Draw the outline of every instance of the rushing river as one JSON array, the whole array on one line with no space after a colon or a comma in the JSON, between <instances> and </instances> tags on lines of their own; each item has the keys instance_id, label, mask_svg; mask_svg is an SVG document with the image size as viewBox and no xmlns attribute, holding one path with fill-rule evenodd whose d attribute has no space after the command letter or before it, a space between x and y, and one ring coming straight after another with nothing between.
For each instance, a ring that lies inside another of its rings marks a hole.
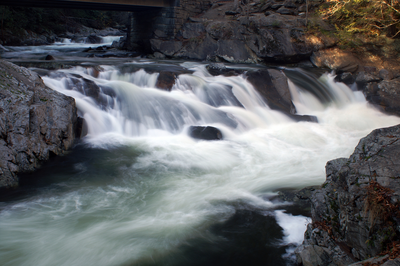
<instances>
[{"instance_id":1,"label":"rushing river","mask_svg":"<svg viewBox=\"0 0 400 266\"><path fill-rule=\"evenodd\" d=\"M322 183L325 179L324 166L328 160L349 156L360 139L374 129L400 123L400 118L385 115L368 104L361 93L333 81L333 76L325 74L316 83L331 96L331 102L323 103L311 93L290 83L291 94L298 113L316 116L319 122L296 122L279 112L271 110L244 76L223 77L210 75L205 68L206 63L164 61L160 62L137 58L114 59L113 64L92 57L87 63L68 69L49 71L37 69L48 87L75 98L79 113L85 120L86 135L67 156L54 159L37 172L27 176L21 188L1 199L0 206L0 266L88 265L292 265L292 251L301 242L308 218L295 211L289 212L290 203L276 200L276 192L285 188L301 188ZM72 50L79 54L87 46L65 42L45 47L17 47L1 56L7 58L37 59L51 51L62 57ZM209 125L220 129L225 139L218 141L196 140L188 136L188 128L193 125ZM170 93L155 88L158 75L157 69L183 69ZM88 92L88 86L97 86L101 90L93 99ZM245 68L261 68L261 66L241 66ZM145 68L153 68L152 73L145 72ZM91 68L96 62L101 67ZM303 71L293 69L297 74Z\"/></svg>"}]
</instances>

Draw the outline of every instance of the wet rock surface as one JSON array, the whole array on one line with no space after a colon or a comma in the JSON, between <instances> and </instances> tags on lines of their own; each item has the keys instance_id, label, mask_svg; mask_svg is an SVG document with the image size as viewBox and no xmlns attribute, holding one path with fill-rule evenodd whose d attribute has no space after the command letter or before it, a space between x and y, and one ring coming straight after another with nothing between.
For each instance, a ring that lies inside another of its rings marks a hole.
<instances>
[{"instance_id":1,"label":"wet rock surface","mask_svg":"<svg viewBox=\"0 0 400 266\"><path fill-rule=\"evenodd\" d=\"M255 88L261 95L266 101L269 107L277 110L282 111L288 114L295 114L295 108L291 100L291 97L288 85L288 80L284 73L278 70L272 69L267 69L247 73L248 80Z\"/></svg>"},{"instance_id":2,"label":"wet rock surface","mask_svg":"<svg viewBox=\"0 0 400 266\"><path fill-rule=\"evenodd\" d=\"M59 93L45 86L42 80L37 74L22 67L19 67L6 61L0 61L0 175L0 187L12 187L18 185L18 173L32 171L39 167L41 163L53 156L63 154L73 145L77 120L75 103L74 99Z\"/></svg>"},{"instance_id":3,"label":"wet rock surface","mask_svg":"<svg viewBox=\"0 0 400 266\"><path fill-rule=\"evenodd\" d=\"M391 71L382 68L379 72L374 69L372 71L368 71L368 69L364 69L364 71L361 71L357 76L355 81L359 89L363 91L368 101L382 108L386 112L390 114L400 115L400 76L395 77Z\"/></svg>"},{"instance_id":4,"label":"wet rock surface","mask_svg":"<svg viewBox=\"0 0 400 266\"><path fill-rule=\"evenodd\" d=\"M342 158L330 161L326 164L326 182L312 194L311 200L312 224L308 225L303 244L295 251L300 265L346 265L375 256L386 249L394 241L398 241L400 234L399 204L400 196L400 125L392 127L375 130L360 141L350 159Z\"/></svg>"},{"instance_id":5,"label":"wet rock surface","mask_svg":"<svg viewBox=\"0 0 400 266\"><path fill-rule=\"evenodd\" d=\"M223 139L223 136L220 130L214 127L208 126L191 126L189 129L189 134L192 138L206 140L219 140Z\"/></svg>"}]
</instances>

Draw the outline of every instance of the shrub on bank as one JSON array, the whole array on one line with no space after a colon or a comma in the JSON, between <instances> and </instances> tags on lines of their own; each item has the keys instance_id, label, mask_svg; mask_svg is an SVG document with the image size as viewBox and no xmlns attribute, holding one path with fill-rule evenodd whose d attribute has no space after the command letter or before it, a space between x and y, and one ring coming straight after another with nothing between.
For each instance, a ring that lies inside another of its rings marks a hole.
<instances>
[{"instance_id":1,"label":"shrub on bank","mask_svg":"<svg viewBox=\"0 0 400 266\"><path fill-rule=\"evenodd\" d=\"M386 39L400 39L400 0L326 0L319 8L316 14L320 17L336 27L336 34L341 44L350 48L354 48L360 45L370 42L380 45L386 45L389 41Z\"/></svg>"}]
</instances>

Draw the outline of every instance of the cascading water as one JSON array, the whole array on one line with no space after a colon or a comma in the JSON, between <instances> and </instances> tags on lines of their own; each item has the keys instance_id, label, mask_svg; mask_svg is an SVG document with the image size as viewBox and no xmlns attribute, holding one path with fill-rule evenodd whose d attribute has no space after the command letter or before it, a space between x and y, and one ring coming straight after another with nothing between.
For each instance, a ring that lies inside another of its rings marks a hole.
<instances>
[{"instance_id":1,"label":"cascading water","mask_svg":"<svg viewBox=\"0 0 400 266\"><path fill-rule=\"evenodd\" d=\"M304 84L290 82L290 90L298 113L317 116L319 123L295 122L280 112L271 110L244 76L227 77L210 75L202 64L180 64L193 74L180 74L170 92L155 89L158 73L149 74L142 70L132 73L121 73L117 67L105 66L97 76L90 68L78 67L50 72L43 79L47 86L75 98L80 114L85 119L87 134L71 154L39 171L43 183L33 187L26 196L0 203L0 265L288 265L292 262L287 254L302 241L307 219L303 216L285 213L286 203L273 200L274 191L285 188L297 188L321 184L325 179L324 166L328 160L350 155L359 140L373 129L400 123L399 118L382 114L367 103L361 93L351 91L346 85L334 83L332 75L324 75L309 88ZM193 125L211 125L220 129L224 137L223 141L203 141L188 137L188 127ZM314 91L316 84L321 84L323 100ZM127 65L143 64L147 62L132 62Z\"/></svg>"},{"instance_id":2,"label":"cascading water","mask_svg":"<svg viewBox=\"0 0 400 266\"><path fill-rule=\"evenodd\" d=\"M85 39L83 38L79 41L74 41L68 38L64 38L57 42L51 45L41 46L18 46L8 47L8 52L2 54L2 59L13 59L32 60L44 59L45 56L49 54L54 56L60 59L72 60L82 56L82 49L95 48L103 46L111 45L114 41L118 41L123 36L105 36L100 38L102 42L97 44L85 43Z\"/></svg>"}]
</instances>

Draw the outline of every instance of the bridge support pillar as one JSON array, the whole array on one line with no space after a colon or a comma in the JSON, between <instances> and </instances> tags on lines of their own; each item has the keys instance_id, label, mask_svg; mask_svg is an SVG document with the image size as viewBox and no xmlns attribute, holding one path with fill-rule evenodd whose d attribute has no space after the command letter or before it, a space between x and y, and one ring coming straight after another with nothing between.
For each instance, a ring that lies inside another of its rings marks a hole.
<instances>
[{"instance_id":1,"label":"bridge support pillar","mask_svg":"<svg viewBox=\"0 0 400 266\"><path fill-rule=\"evenodd\" d=\"M150 39L156 36L162 38L173 38L178 31L176 23L176 14L175 16L176 7L167 7L163 8L153 8L145 11L137 12L130 12L127 28L127 39L126 46L128 50L138 50L144 52L151 52Z\"/></svg>"},{"instance_id":2,"label":"bridge support pillar","mask_svg":"<svg viewBox=\"0 0 400 266\"><path fill-rule=\"evenodd\" d=\"M210 7L210 0L202 0L198 1L188 0L175 0L174 5L170 7L158 8L153 8L145 11L137 12L131 12L128 24L127 43L126 45L128 50L139 50L147 53L151 53L150 39L174 40L180 34L178 34L184 23L187 23L189 17L199 14L206 10Z\"/></svg>"}]
</instances>

